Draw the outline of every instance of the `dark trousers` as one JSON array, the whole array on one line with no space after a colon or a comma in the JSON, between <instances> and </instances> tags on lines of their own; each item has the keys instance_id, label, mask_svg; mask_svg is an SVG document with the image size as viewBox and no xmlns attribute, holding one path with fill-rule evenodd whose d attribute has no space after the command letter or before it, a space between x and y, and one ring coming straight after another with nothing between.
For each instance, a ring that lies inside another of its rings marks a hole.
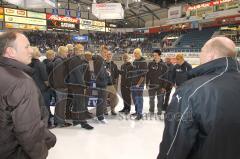
<instances>
[{"instance_id":1,"label":"dark trousers","mask_svg":"<svg viewBox=\"0 0 240 159\"><path fill-rule=\"evenodd\" d=\"M149 102L150 106L149 111L152 113L154 113L155 103L155 97L157 94L157 101L158 99L157 108L159 113L161 113L162 109L163 111L163 107L164 97L165 93L161 93L161 92L160 88L149 88L149 92L148 90L150 100Z\"/></svg>"},{"instance_id":2,"label":"dark trousers","mask_svg":"<svg viewBox=\"0 0 240 159\"><path fill-rule=\"evenodd\" d=\"M86 98L84 93L84 89L80 89L82 90L78 90L80 91L72 95L73 96L72 103L72 110L71 114L73 121L73 122L78 123L86 123Z\"/></svg>"},{"instance_id":3,"label":"dark trousers","mask_svg":"<svg viewBox=\"0 0 240 159\"><path fill-rule=\"evenodd\" d=\"M107 94L105 89L107 88L100 88L102 89L98 89L98 98L96 110L96 115L98 119L99 120L103 120L104 118L104 107L106 106Z\"/></svg>"},{"instance_id":4,"label":"dark trousers","mask_svg":"<svg viewBox=\"0 0 240 159\"><path fill-rule=\"evenodd\" d=\"M71 117L71 113L73 105L72 101L73 103L73 96L69 91L68 93L66 107L66 112L65 113L66 119L73 119Z\"/></svg>"},{"instance_id":5,"label":"dark trousers","mask_svg":"<svg viewBox=\"0 0 240 159\"><path fill-rule=\"evenodd\" d=\"M44 103L47 108L47 110L50 112L48 113L52 113L50 111L50 106L51 98L50 93L47 89L46 91L41 92L44 99Z\"/></svg>"},{"instance_id":6,"label":"dark trousers","mask_svg":"<svg viewBox=\"0 0 240 159\"><path fill-rule=\"evenodd\" d=\"M51 95L50 89L47 90L42 92L42 95L44 99L44 103L47 109L48 113L48 122L50 125L51 121L50 123L50 118L53 117L53 116L50 110Z\"/></svg>"},{"instance_id":7,"label":"dark trousers","mask_svg":"<svg viewBox=\"0 0 240 159\"><path fill-rule=\"evenodd\" d=\"M55 124L63 124L65 123L66 115L65 117L66 109L67 100L68 90L66 89L57 89L56 92L56 104L55 109L54 120Z\"/></svg>"},{"instance_id":8,"label":"dark trousers","mask_svg":"<svg viewBox=\"0 0 240 159\"><path fill-rule=\"evenodd\" d=\"M173 87L167 87L166 90L164 102L163 107L163 109L165 112L168 106L170 96L172 88Z\"/></svg>"},{"instance_id":9,"label":"dark trousers","mask_svg":"<svg viewBox=\"0 0 240 159\"><path fill-rule=\"evenodd\" d=\"M106 87L107 101L108 103L106 104L108 105L104 107L104 112L108 113L106 112L108 112L107 110L107 106L111 106L110 107L112 112L113 111L114 113L115 109L116 105L117 107L118 101L117 90L117 86L115 85L109 85Z\"/></svg>"},{"instance_id":10,"label":"dark trousers","mask_svg":"<svg viewBox=\"0 0 240 159\"><path fill-rule=\"evenodd\" d=\"M132 86L131 89L132 96L134 105L135 105L135 110L138 115L142 115L143 111L143 89L144 89L141 85L141 87Z\"/></svg>"},{"instance_id":11,"label":"dark trousers","mask_svg":"<svg viewBox=\"0 0 240 159\"><path fill-rule=\"evenodd\" d=\"M131 92L130 87L122 86L121 85L121 90L122 98L124 103L124 107L123 110L130 112L131 108Z\"/></svg>"}]
</instances>

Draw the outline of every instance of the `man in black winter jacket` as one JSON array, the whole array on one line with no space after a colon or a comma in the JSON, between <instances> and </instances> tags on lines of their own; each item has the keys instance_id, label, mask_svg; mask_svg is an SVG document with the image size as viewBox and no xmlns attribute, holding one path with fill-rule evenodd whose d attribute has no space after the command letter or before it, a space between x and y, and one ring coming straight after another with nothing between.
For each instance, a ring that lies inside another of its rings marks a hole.
<instances>
[{"instance_id":1,"label":"man in black winter jacket","mask_svg":"<svg viewBox=\"0 0 240 159\"><path fill-rule=\"evenodd\" d=\"M33 73L32 77L36 84L40 90L43 97L44 97L45 105L48 110L49 114L49 126L52 126L50 121L50 117L54 116L51 114L50 107L50 101L51 103L50 94L50 90L48 86L48 75L47 73L45 64L40 61L39 58L42 55L37 47L32 47L33 49L33 55L31 64L28 65L33 68Z\"/></svg>"},{"instance_id":2,"label":"man in black winter jacket","mask_svg":"<svg viewBox=\"0 0 240 159\"><path fill-rule=\"evenodd\" d=\"M108 75L108 81L106 89L107 93L107 98L109 99L109 103L111 110L111 114L113 115L117 115L115 111L115 107L116 107L118 103L117 88L118 83L119 71L117 66L112 59L112 54L109 50L106 56L105 65ZM107 107L105 107L105 114L108 114L107 109Z\"/></svg>"},{"instance_id":3,"label":"man in black winter jacket","mask_svg":"<svg viewBox=\"0 0 240 159\"><path fill-rule=\"evenodd\" d=\"M133 52L133 53L135 59L133 62L133 68L131 72L130 71L131 86L131 90L133 102L135 106L135 111L137 112L131 115L136 115L136 120L141 120L143 116L143 102L144 104L143 97L143 92L146 79L146 75L148 70L147 68L147 64L145 60L142 56L142 52L140 48L136 48Z\"/></svg>"},{"instance_id":4,"label":"man in black winter jacket","mask_svg":"<svg viewBox=\"0 0 240 159\"><path fill-rule=\"evenodd\" d=\"M53 68L53 61L55 57L55 52L53 50L50 50L46 51L46 56L47 58L43 60L44 65L45 64L48 75L50 74Z\"/></svg>"},{"instance_id":5,"label":"man in black winter jacket","mask_svg":"<svg viewBox=\"0 0 240 159\"><path fill-rule=\"evenodd\" d=\"M174 87L173 78L173 74L174 66L171 62L171 59L168 57L166 57L165 60L165 62L167 66L167 75L168 83L166 87L166 91L164 99L163 110L164 111L166 111L166 109L168 106L170 96L173 85Z\"/></svg>"},{"instance_id":6,"label":"man in black winter jacket","mask_svg":"<svg viewBox=\"0 0 240 159\"><path fill-rule=\"evenodd\" d=\"M65 121L66 119L66 111L67 99L68 91L66 83L67 83L68 67L68 62L67 58L68 52L68 48L64 46L60 46L58 49L58 51L57 55L53 61L53 69L49 76L49 82L51 87L55 89L56 93L56 104L54 118L54 122L56 126L61 127L69 126L70 124Z\"/></svg>"},{"instance_id":7,"label":"man in black winter jacket","mask_svg":"<svg viewBox=\"0 0 240 159\"><path fill-rule=\"evenodd\" d=\"M91 81L94 79L96 86L95 90L97 91L97 97L98 97L96 109L96 115L98 119L99 122L103 124L107 124L107 121L104 116L104 107L106 104L107 95L106 90L108 80L107 79L108 75L105 66L104 68L105 64L104 57L105 59L105 53L107 53L107 51L105 52L101 52L101 57L100 55L96 55L92 56L92 54L88 59L88 69L86 70L85 77L85 81L87 86L91 86Z\"/></svg>"},{"instance_id":8,"label":"man in black winter jacket","mask_svg":"<svg viewBox=\"0 0 240 159\"><path fill-rule=\"evenodd\" d=\"M161 51L159 50L154 50L153 55L154 56L154 60L148 64L148 70L146 78L146 84L148 89L149 97L149 104L150 106L149 111L152 115L154 113L155 105L155 97L157 94L157 99L158 101L157 106L158 112L156 113L160 116L163 109L164 97L164 95L166 90L167 82L167 68L166 64L162 62L161 57Z\"/></svg>"},{"instance_id":9,"label":"man in black winter jacket","mask_svg":"<svg viewBox=\"0 0 240 159\"><path fill-rule=\"evenodd\" d=\"M85 73L87 69L88 63L87 61L81 53L76 53L75 55L71 57L68 67L69 67L68 82L68 86L69 92L72 96L72 107L71 115L73 122L73 126L80 124L82 128L89 130L93 129L93 127L87 123L87 114L88 112L86 106L87 108L85 93L86 85L84 80L85 76Z\"/></svg>"},{"instance_id":10,"label":"man in black winter jacket","mask_svg":"<svg viewBox=\"0 0 240 159\"><path fill-rule=\"evenodd\" d=\"M23 34L15 32L5 32L0 35L0 74L2 75L0 79L0 134L0 159L46 159L48 154L48 150L56 144L56 137L47 128L47 122L48 116L40 91L33 80L28 74L32 74L32 69L27 65L31 63L32 53L32 49L28 40Z\"/></svg>"},{"instance_id":11,"label":"man in black winter jacket","mask_svg":"<svg viewBox=\"0 0 240 159\"><path fill-rule=\"evenodd\" d=\"M173 81L176 86L180 86L182 84L186 81L188 80L188 75L187 77L188 70L189 72L192 68L192 67L188 62L184 60L184 58L182 54L178 54L176 57L177 64L174 66L173 75Z\"/></svg>"},{"instance_id":12,"label":"man in black winter jacket","mask_svg":"<svg viewBox=\"0 0 240 159\"><path fill-rule=\"evenodd\" d=\"M130 58L128 54L124 54L122 58L124 63L122 64L120 69L121 79L121 93L124 105L123 109L118 112L127 114L130 113L131 107L131 91L130 89L131 85L131 81L129 77L129 73L133 70L133 66L132 65L130 61L129 63Z\"/></svg>"},{"instance_id":13,"label":"man in black winter jacket","mask_svg":"<svg viewBox=\"0 0 240 159\"><path fill-rule=\"evenodd\" d=\"M240 87L239 83L240 79L239 68L239 64L235 58L236 54L235 44L229 39L225 37L216 37L207 42L202 49L200 56L200 66L192 70L189 74L192 78L176 90L166 114L165 119L165 128L162 141L160 145L160 152L157 159L235 159L240 158L240 153L239 149L240 141L240 120L239 115L240 107Z\"/></svg>"}]
</instances>

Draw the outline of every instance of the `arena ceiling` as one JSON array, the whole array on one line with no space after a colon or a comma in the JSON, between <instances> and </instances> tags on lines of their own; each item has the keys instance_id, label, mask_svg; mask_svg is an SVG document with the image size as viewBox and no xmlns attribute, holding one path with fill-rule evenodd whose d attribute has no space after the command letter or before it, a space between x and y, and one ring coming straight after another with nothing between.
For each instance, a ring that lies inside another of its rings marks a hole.
<instances>
[{"instance_id":1,"label":"arena ceiling","mask_svg":"<svg viewBox=\"0 0 240 159\"><path fill-rule=\"evenodd\" d=\"M167 8L171 5L175 4L176 3L181 3L187 0L179 0L175 2L175 0L96 0L97 3L112 2L121 3L124 9L124 13L125 15L123 20L117 20L109 21L115 23L120 27L144 27L147 20L148 21L159 20L163 17L167 17ZM93 2L93 0L72 0L72 2L76 2L82 4L80 5L90 6Z\"/></svg>"},{"instance_id":2,"label":"arena ceiling","mask_svg":"<svg viewBox=\"0 0 240 159\"><path fill-rule=\"evenodd\" d=\"M107 22L113 23L117 24L118 27L144 27L146 22L146 21L150 21L159 20L164 17L165 19L167 15L167 10L169 6L176 4L183 3L196 3L200 1L198 0L96 0L97 3L112 2L121 3L124 9L124 19L122 20L107 20ZM81 13L81 17L83 18L96 19L96 17L91 14L91 10L90 8L94 0L56 0L58 4L58 8L63 9L77 10L79 6L80 7ZM12 7L14 6L10 5L2 0L1 0L3 6ZM44 9L39 9L36 11L44 12Z\"/></svg>"},{"instance_id":3,"label":"arena ceiling","mask_svg":"<svg viewBox=\"0 0 240 159\"><path fill-rule=\"evenodd\" d=\"M124 9L125 13L125 15L124 20L115 20L111 22L116 23L117 23L119 27L144 27L147 20L148 21L159 20L164 17L165 19L167 16L167 10L169 6L181 3L197 3L201 1L210 1L208 0L96 0L97 3L112 2L114 2L121 3ZM93 2L93 0L71 0L74 2L81 3L79 4L90 6Z\"/></svg>"}]
</instances>

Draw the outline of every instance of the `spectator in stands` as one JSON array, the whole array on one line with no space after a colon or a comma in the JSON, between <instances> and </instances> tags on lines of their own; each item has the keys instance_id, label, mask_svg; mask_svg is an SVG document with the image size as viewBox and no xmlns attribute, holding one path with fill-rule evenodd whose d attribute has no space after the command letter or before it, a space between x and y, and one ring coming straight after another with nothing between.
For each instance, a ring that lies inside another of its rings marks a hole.
<instances>
[{"instance_id":1,"label":"spectator in stands","mask_svg":"<svg viewBox=\"0 0 240 159\"><path fill-rule=\"evenodd\" d=\"M136 48L133 52L134 57L135 59L133 63L133 70L132 70L130 78L131 78L131 91L136 113L135 113L131 115L136 115L136 120L141 120L143 116L142 114L143 112L143 93L145 82L146 75L148 70L147 69L147 64L142 56L142 52L140 48Z\"/></svg>"},{"instance_id":2,"label":"spectator in stands","mask_svg":"<svg viewBox=\"0 0 240 159\"><path fill-rule=\"evenodd\" d=\"M159 152L158 159L166 158L171 159L194 159L198 158L205 159L211 159L216 158L220 159L239 158L240 154L238 146L240 143L239 137L240 131L239 123L240 123L239 113L240 109L239 105L240 101L240 87L239 83L240 79L239 70L239 64L236 59L236 47L232 40L225 37L218 37L208 40L201 50L200 57L200 63L201 65L191 70L189 74L192 79L183 84L179 90L178 88L173 97L166 116L165 123L165 128Z\"/></svg>"},{"instance_id":3,"label":"spectator in stands","mask_svg":"<svg viewBox=\"0 0 240 159\"><path fill-rule=\"evenodd\" d=\"M173 80L173 75L174 65L172 63L170 58L168 57L166 57L165 60L165 62L167 66L167 76L168 82L166 86L166 91L164 100L163 111L166 111L167 106L168 108L169 99L171 92L173 85L174 87Z\"/></svg>"},{"instance_id":4,"label":"spectator in stands","mask_svg":"<svg viewBox=\"0 0 240 159\"><path fill-rule=\"evenodd\" d=\"M154 60L148 64L148 70L146 78L146 83L148 90L150 100L149 101L150 108L149 109L150 114L154 114L155 104L155 97L157 94L157 101L158 99L157 108L158 110L157 115L161 115L162 114L164 99L165 92L167 83L166 84L167 76L167 67L165 63L161 61L161 52L158 48L157 50L154 50L153 53Z\"/></svg>"},{"instance_id":5,"label":"spectator in stands","mask_svg":"<svg viewBox=\"0 0 240 159\"><path fill-rule=\"evenodd\" d=\"M105 66L107 70L108 76L108 82L106 90L107 92L107 97L109 101L109 103L111 110L111 114L113 115L117 115L115 111L115 107L117 106L118 102L117 89L118 85L119 71L117 66L112 59L112 54L109 50L106 56L105 65ZM108 114L107 109L107 107L105 107L105 115L107 115Z\"/></svg>"},{"instance_id":6,"label":"spectator in stands","mask_svg":"<svg viewBox=\"0 0 240 159\"><path fill-rule=\"evenodd\" d=\"M187 74L192 68L192 67L188 62L184 60L184 58L182 54L177 54L176 57L176 65L174 66L173 75L173 80L176 87L177 85L177 87L184 83L184 82L188 80L188 78Z\"/></svg>"},{"instance_id":7,"label":"spectator in stands","mask_svg":"<svg viewBox=\"0 0 240 159\"><path fill-rule=\"evenodd\" d=\"M129 71L130 73L133 69L133 67L130 61L130 58L128 54L126 52L122 57L124 63L121 66L120 72L121 76L121 92L124 105L123 109L120 111L118 112L122 113L129 114L131 110L131 91L130 89L131 85L131 81L129 77Z\"/></svg>"},{"instance_id":8,"label":"spectator in stands","mask_svg":"<svg viewBox=\"0 0 240 159\"><path fill-rule=\"evenodd\" d=\"M56 137L47 128L47 112L40 92L32 78L28 74L32 74L32 69L27 65L31 63L32 53L32 49L28 40L22 33L14 32L7 32L0 34L0 71L1 75L0 82L1 86L0 93L1 97L0 106L1 107L0 112L0 140L1 146L0 157L6 159L13 159L22 158L20 159L33 158L46 159L48 154L48 150L56 144Z\"/></svg>"}]
</instances>

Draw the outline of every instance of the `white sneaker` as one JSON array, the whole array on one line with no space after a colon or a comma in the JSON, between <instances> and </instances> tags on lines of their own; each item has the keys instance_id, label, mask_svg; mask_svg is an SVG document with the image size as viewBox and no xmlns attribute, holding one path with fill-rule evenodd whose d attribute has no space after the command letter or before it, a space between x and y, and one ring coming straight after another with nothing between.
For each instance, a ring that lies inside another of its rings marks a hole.
<instances>
[{"instance_id":1,"label":"white sneaker","mask_svg":"<svg viewBox=\"0 0 240 159\"><path fill-rule=\"evenodd\" d=\"M104 124L108 124L108 121L105 119L101 120L98 120L99 123Z\"/></svg>"}]
</instances>

